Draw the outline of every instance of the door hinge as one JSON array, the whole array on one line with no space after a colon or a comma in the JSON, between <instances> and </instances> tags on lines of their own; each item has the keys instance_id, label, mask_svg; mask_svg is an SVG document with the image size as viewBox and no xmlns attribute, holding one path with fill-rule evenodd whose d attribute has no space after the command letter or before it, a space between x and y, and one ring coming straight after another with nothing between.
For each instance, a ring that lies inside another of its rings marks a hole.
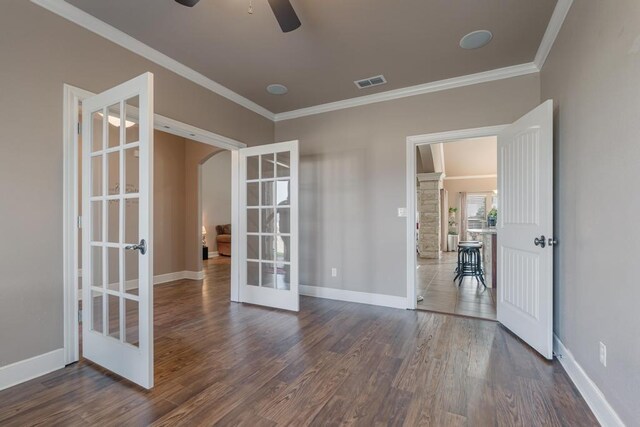
<instances>
[{"instance_id":1,"label":"door hinge","mask_svg":"<svg viewBox=\"0 0 640 427\"><path fill-rule=\"evenodd\" d=\"M81 124L79 121L77 124L77 134L80 135L81 133Z\"/></svg>"},{"instance_id":2,"label":"door hinge","mask_svg":"<svg viewBox=\"0 0 640 427\"><path fill-rule=\"evenodd\" d=\"M83 217L79 216L77 218L77 228L80 229L82 228L82 218Z\"/></svg>"},{"instance_id":3,"label":"door hinge","mask_svg":"<svg viewBox=\"0 0 640 427\"><path fill-rule=\"evenodd\" d=\"M82 309L79 309L78 312L78 322L81 323L82 321Z\"/></svg>"}]
</instances>

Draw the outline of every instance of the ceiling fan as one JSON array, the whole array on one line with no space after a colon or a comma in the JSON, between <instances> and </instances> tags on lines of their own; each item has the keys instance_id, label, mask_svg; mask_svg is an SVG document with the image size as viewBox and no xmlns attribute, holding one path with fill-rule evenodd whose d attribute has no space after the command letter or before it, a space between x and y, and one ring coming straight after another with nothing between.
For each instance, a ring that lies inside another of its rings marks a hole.
<instances>
[{"instance_id":1,"label":"ceiling fan","mask_svg":"<svg viewBox=\"0 0 640 427\"><path fill-rule=\"evenodd\" d=\"M301 23L289 0L267 0L283 32L287 33L300 27ZM174 0L178 3L185 6L192 7L197 4L200 0Z\"/></svg>"}]
</instances>

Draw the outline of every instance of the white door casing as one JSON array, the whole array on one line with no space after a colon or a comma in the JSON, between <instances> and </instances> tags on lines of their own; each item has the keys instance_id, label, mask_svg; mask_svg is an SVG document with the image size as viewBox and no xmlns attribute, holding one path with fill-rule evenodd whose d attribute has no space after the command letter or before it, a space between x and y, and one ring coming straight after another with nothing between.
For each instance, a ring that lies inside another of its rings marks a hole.
<instances>
[{"instance_id":1,"label":"white door casing","mask_svg":"<svg viewBox=\"0 0 640 427\"><path fill-rule=\"evenodd\" d=\"M504 130L498 137L498 189L499 201L498 230L497 317L501 323L549 360L553 358L553 252L554 248L553 233L553 102L548 100Z\"/></svg>"},{"instance_id":2,"label":"white door casing","mask_svg":"<svg viewBox=\"0 0 640 427\"><path fill-rule=\"evenodd\" d=\"M97 95L84 99L82 107L82 224L83 308L82 312L83 356L88 359L146 388L153 388L153 221L153 74L147 73Z\"/></svg>"},{"instance_id":3,"label":"white door casing","mask_svg":"<svg viewBox=\"0 0 640 427\"><path fill-rule=\"evenodd\" d=\"M298 141L292 141L239 149L239 195L238 199L239 223L238 239L239 301L294 311L299 311L298 241Z\"/></svg>"}]
</instances>

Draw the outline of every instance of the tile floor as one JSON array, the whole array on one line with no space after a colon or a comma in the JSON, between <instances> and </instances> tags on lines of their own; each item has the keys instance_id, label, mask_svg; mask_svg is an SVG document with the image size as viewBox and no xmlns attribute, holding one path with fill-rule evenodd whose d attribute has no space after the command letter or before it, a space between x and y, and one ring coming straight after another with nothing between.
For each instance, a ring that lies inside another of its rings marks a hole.
<instances>
[{"instance_id":1,"label":"tile floor","mask_svg":"<svg viewBox=\"0 0 640 427\"><path fill-rule=\"evenodd\" d=\"M417 258L416 293L425 299L417 304L418 309L444 313L462 315L492 320L496 320L496 307L493 289L485 289L482 285L477 283L475 278L465 277L460 287L454 280L457 257L456 252L444 252L440 260L423 259Z\"/></svg>"}]
</instances>

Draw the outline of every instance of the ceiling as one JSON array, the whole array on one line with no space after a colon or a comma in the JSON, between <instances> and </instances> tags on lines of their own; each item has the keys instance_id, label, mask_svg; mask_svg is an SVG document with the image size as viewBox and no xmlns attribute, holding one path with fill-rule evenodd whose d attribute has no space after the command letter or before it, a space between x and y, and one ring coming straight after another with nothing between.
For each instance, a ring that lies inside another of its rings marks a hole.
<instances>
[{"instance_id":1,"label":"ceiling","mask_svg":"<svg viewBox=\"0 0 640 427\"><path fill-rule=\"evenodd\" d=\"M444 143L444 160L446 175L447 177L472 176L493 175L497 174L497 137L487 137L483 138L468 139Z\"/></svg>"},{"instance_id":2,"label":"ceiling","mask_svg":"<svg viewBox=\"0 0 640 427\"><path fill-rule=\"evenodd\" d=\"M291 0L302 22L302 27L290 33L282 33L266 0L253 0L253 14L247 14L249 0L201 0L193 9L179 5L173 0L66 0L71 4L122 31L271 111L277 113L514 65L532 62L555 6L555 0ZM495 37L487 47L468 51L458 47L462 35L478 29L489 29ZM363 90L357 89L353 81L383 73L389 84ZM280 97L268 94L265 88L270 83L280 83L289 87L289 93Z\"/></svg>"}]
</instances>

